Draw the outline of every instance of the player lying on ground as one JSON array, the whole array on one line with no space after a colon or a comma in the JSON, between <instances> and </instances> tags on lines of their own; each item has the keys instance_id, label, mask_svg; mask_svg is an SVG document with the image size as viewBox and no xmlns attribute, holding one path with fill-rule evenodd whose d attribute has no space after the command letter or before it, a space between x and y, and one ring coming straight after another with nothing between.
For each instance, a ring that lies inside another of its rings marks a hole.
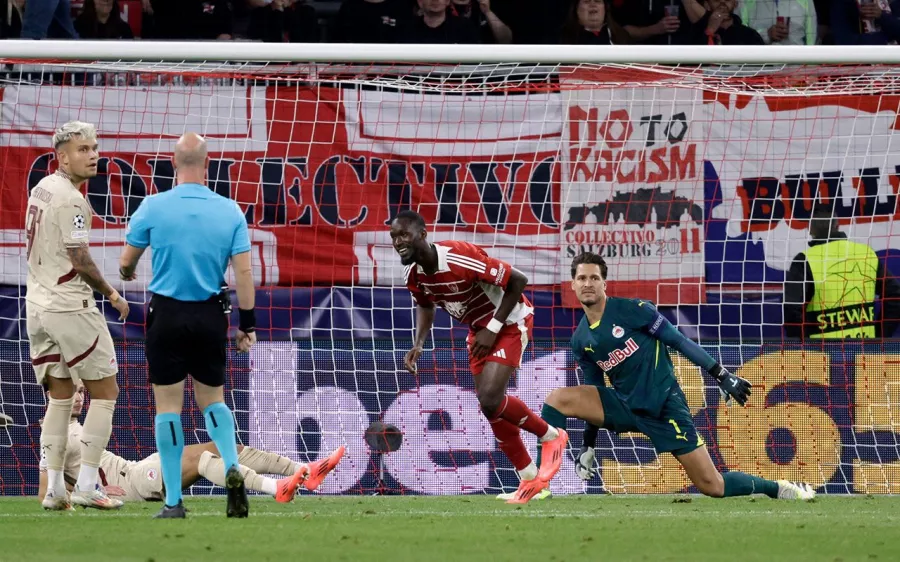
<instances>
[{"instance_id":1,"label":"player lying on ground","mask_svg":"<svg viewBox=\"0 0 900 562\"><path fill-rule=\"evenodd\" d=\"M298 463L277 454L238 445L239 468L249 489L265 493L284 503L292 501L300 485L311 491L317 489L324 479L340 462L346 449L342 446L327 457L309 464ZM161 501L165 498L159 455L155 453L140 461L130 461L104 450L100 463L100 476L108 496L120 496L129 501ZM182 487L187 488L203 477L224 488L224 464L213 442L186 446L182 460ZM76 446L80 441L83 429L78 420L82 410L85 389L79 384L76 389L68 432L69 446L65 457L64 473L67 486L70 490L80 470L81 460L80 449ZM46 459L42 457L40 464L40 482L38 496L42 502L46 492L48 480ZM286 477L277 480L263 476L261 474L279 474Z\"/></svg>"},{"instance_id":2,"label":"player lying on ground","mask_svg":"<svg viewBox=\"0 0 900 562\"><path fill-rule=\"evenodd\" d=\"M436 304L458 321L470 327L467 343L470 369L473 374L477 398L501 449L511 461L521 478L520 486L510 503L526 503L543 489L558 471L568 440L567 432L551 427L516 397L507 395L508 382L519 366L530 335L534 310L523 294L528 279L508 264L490 256L481 248L470 243L454 241L428 242L424 218L411 210L400 211L392 222L390 234L394 248L406 267L405 281L417 304L417 326L414 346L405 356L405 368L416 374L416 365L434 321ZM544 443L542 465L540 471L532 461L520 435L520 426Z\"/></svg>"},{"instance_id":3,"label":"player lying on ground","mask_svg":"<svg viewBox=\"0 0 900 562\"><path fill-rule=\"evenodd\" d=\"M572 351L585 377L586 385L556 389L548 395L541 416L553 426L564 427L567 417L580 418L588 423L583 444L576 460L576 470L585 481L594 475L594 445L599 427L615 432L641 432L650 439L658 453L672 453L684 468L689 478L701 493L714 497L729 497L763 493L774 499L812 499L816 491L808 484L780 480L776 482L735 471L720 474L712 461L696 428L684 394L676 379L668 348L675 349L715 378L726 401L732 399L744 406L750 394L749 382L728 372L698 345L685 337L647 301L610 297L605 294L608 267L602 257L591 253L583 253L574 259L571 266L572 287L585 312L571 340ZM603 373L611 380L612 388L605 387Z\"/></svg>"}]
</instances>

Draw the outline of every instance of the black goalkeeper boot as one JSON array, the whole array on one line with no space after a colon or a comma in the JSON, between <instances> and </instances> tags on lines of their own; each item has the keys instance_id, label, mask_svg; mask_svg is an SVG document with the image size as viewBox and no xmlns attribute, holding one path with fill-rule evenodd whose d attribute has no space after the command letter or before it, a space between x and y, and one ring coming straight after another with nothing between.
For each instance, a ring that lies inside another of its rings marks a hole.
<instances>
[{"instance_id":1,"label":"black goalkeeper boot","mask_svg":"<svg viewBox=\"0 0 900 562\"><path fill-rule=\"evenodd\" d=\"M249 510L249 505L243 476L237 468L233 466L226 473L227 508L226 513L228 518L247 518Z\"/></svg>"},{"instance_id":2,"label":"black goalkeeper boot","mask_svg":"<svg viewBox=\"0 0 900 562\"><path fill-rule=\"evenodd\" d=\"M186 510L181 500L176 506L164 505L162 509L153 518L165 519L166 518L180 518L184 519L186 516Z\"/></svg>"}]
</instances>

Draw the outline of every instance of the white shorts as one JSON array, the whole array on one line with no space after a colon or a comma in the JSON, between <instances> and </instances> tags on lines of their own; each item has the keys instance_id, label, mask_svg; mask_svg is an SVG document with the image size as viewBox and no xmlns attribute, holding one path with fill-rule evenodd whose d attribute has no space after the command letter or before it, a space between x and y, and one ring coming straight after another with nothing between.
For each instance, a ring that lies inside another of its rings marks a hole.
<instances>
[{"instance_id":1,"label":"white shorts","mask_svg":"<svg viewBox=\"0 0 900 562\"><path fill-rule=\"evenodd\" d=\"M164 497L164 490L160 459L158 453L154 453L145 459L119 467L106 474L107 484L121 487L125 492L125 501L162 501Z\"/></svg>"},{"instance_id":2,"label":"white shorts","mask_svg":"<svg viewBox=\"0 0 900 562\"><path fill-rule=\"evenodd\" d=\"M47 376L63 379L84 380L98 380L117 375L118 369L114 347L105 319L96 307L86 311L59 313L45 311L35 306L27 305L26 322L32 363L38 384L42 384Z\"/></svg>"}]
</instances>

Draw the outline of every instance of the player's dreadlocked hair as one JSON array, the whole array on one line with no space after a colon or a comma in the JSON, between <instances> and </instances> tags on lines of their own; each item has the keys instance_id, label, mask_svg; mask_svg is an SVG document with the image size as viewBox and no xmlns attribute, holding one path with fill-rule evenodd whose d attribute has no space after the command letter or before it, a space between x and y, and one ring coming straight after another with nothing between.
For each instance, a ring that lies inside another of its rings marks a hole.
<instances>
[{"instance_id":1,"label":"player's dreadlocked hair","mask_svg":"<svg viewBox=\"0 0 900 562\"><path fill-rule=\"evenodd\" d=\"M426 224L424 219L421 215L414 211L407 209L401 211L396 215L395 220L403 219L409 221L420 229L424 230L426 228Z\"/></svg>"},{"instance_id":2,"label":"player's dreadlocked hair","mask_svg":"<svg viewBox=\"0 0 900 562\"><path fill-rule=\"evenodd\" d=\"M602 279L607 279L608 267L604 259L600 255L590 252L583 252L574 258L571 265L571 276L573 280L575 278L578 266L582 264L591 264L598 265L600 269Z\"/></svg>"}]
</instances>

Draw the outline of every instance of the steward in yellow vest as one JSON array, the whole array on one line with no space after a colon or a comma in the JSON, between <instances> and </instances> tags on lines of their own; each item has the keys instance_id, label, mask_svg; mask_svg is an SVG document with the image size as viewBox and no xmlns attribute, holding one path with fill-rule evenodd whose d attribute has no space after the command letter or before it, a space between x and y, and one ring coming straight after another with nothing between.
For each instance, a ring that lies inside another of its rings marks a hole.
<instances>
[{"instance_id":1,"label":"steward in yellow vest","mask_svg":"<svg viewBox=\"0 0 900 562\"><path fill-rule=\"evenodd\" d=\"M811 237L808 250L795 257L785 279L784 319L786 336L804 339L864 339L890 337L900 322L900 284L868 245L848 240L847 235L839 231L837 219L832 219L832 209L820 207L815 212L809 228ZM882 299L882 314L876 319L876 296Z\"/></svg>"}]
</instances>

